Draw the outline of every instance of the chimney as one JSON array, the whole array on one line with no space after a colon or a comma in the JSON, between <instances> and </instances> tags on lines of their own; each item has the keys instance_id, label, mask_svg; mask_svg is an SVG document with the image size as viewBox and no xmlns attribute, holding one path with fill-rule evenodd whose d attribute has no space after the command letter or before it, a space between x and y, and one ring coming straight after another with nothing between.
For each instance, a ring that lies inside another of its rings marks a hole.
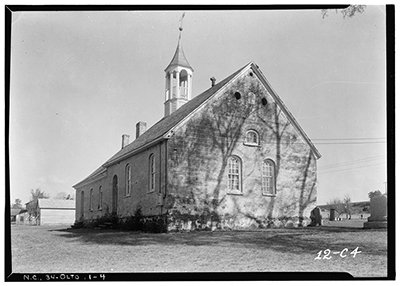
<instances>
[{"instance_id":1,"label":"chimney","mask_svg":"<svg viewBox=\"0 0 400 286\"><path fill-rule=\"evenodd\" d=\"M136 139L143 134L146 130L146 128L147 124L145 122L141 122L141 121L136 124Z\"/></svg>"},{"instance_id":2,"label":"chimney","mask_svg":"<svg viewBox=\"0 0 400 286\"><path fill-rule=\"evenodd\" d=\"M213 87L214 86L216 81L215 77L211 77L213 78L210 78L211 82L211 87Z\"/></svg>"},{"instance_id":3,"label":"chimney","mask_svg":"<svg viewBox=\"0 0 400 286\"><path fill-rule=\"evenodd\" d=\"M123 134L122 137L122 147L121 149L125 148L129 143L129 141L130 135L126 134Z\"/></svg>"}]
</instances>

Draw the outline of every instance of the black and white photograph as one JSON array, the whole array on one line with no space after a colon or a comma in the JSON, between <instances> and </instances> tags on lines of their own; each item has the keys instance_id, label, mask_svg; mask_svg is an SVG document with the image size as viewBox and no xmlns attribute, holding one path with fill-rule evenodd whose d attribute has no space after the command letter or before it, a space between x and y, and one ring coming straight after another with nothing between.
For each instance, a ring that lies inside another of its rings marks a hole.
<instances>
[{"instance_id":1,"label":"black and white photograph","mask_svg":"<svg viewBox=\"0 0 400 286\"><path fill-rule=\"evenodd\" d=\"M394 18L394 6L377 5L295 6L165 6L12 6L6 6L6 186L5 229L6 281L54 281L253 280L344 280L362 278L393 280L395 275L389 256L394 255L393 235L394 227L394 182L388 175L388 164L394 161L394 130L388 131L395 124L388 119L388 110L394 110L392 59L394 46L388 17Z\"/></svg>"}]
</instances>

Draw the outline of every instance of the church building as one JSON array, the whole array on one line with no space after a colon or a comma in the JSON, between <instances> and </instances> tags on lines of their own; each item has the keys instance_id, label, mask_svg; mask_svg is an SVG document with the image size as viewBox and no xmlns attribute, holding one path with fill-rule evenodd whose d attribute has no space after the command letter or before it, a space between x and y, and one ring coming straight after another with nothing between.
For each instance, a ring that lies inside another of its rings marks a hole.
<instances>
[{"instance_id":1,"label":"church building","mask_svg":"<svg viewBox=\"0 0 400 286\"><path fill-rule=\"evenodd\" d=\"M76 190L76 222L87 222L113 212L121 218L131 217L139 208L145 219L164 220L168 230L221 229L238 229L280 227L287 225L304 226L308 224L310 211L316 206L317 186L317 161L321 155L267 80L256 63L250 62L219 82L211 77L211 87L198 95L192 95L192 85L194 71L184 54L180 35L174 56L165 70L165 86L164 117L147 130L144 121L136 124L136 139L130 143L128 135L122 135L122 148L89 176L74 186Z\"/></svg>"}]
</instances>

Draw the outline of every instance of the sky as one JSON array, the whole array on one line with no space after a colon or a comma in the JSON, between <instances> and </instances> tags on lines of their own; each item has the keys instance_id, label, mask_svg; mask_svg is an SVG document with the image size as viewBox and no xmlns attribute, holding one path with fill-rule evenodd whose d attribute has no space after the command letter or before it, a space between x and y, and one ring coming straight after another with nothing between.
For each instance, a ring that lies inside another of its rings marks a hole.
<instances>
[{"instance_id":1,"label":"sky","mask_svg":"<svg viewBox=\"0 0 400 286\"><path fill-rule=\"evenodd\" d=\"M177 46L179 21L183 11L161 11L82 12L20 12L12 14L11 67L9 127L11 202L18 198L24 203L29 201L31 189L39 188L53 197L62 192L74 194L73 187L121 149L121 134L131 134L131 142L135 136L135 123L145 120L148 128L163 117L165 75L164 70L170 62ZM380 189L384 193L387 179L386 164L386 86L385 7L368 5L365 12L347 20L333 10L323 19L320 10L301 10L187 11L183 21L182 44L186 57L193 68L193 94L197 95L210 87L210 79L213 75L219 82L251 61L255 62L322 155L318 162L318 205L350 194L352 201L367 201L369 191Z\"/></svg>"}]
</instances>

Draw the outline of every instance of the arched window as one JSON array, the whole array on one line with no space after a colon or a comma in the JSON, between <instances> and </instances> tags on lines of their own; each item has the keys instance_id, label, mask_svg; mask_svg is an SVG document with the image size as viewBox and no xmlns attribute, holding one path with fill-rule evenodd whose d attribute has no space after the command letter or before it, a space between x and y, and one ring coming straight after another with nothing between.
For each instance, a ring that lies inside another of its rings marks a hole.
<instances>
[{"instance_id":1,"label":"arched window","mask_svg":"<svg viewBox=\"0 0 400 286\"><path fill-rule=\"evenodd\" d=\"M246 137L245 142L247 145L251 145L258 146L259 144L259 137L258 133L254 130L248 130L246 133Z\"/></svg>"},{"instance_id":2,"label":"arched window","mask_svg":"<svg viewBox=\"0 0 400 286\"><path fill-rule=\"evenodd\" d=\"M155 189L155 159L154 154L151 154L149 158L149 191L154 191Z\"/></svg>"},{"instance_id":3,"label":"arched window","mask_svg":"<svg viewBox=\"0 0 400 286\"><path fill-rule=\"evenodd\" d=\"M99 201L98 210L102 210L102 186L100 186L99 189Z\"/></svg>"},{"instance_id":4,"label":"arched window","mask_svg":"<svg viewBox=\"0 0 400 286\"><path fill-rule=\"evenodd\" d=\"M262 168L262 194L265 195L275 195L276 193L275 184L276 186L275 166L274 162L269 159L267 159L263 161Z\"/></svg>"},{"instance_id":5,"label":"arched window","mask_svg":"<svg viewBox=\"0 0 400 286\"><path fill-rule=\"evenodd\" d=\"M90 211L93 211L93 189L90 189Z\"/></svg>"},{"instance_id":6,"label":"arched window","mask_svg":"<svg viewBox=\"0 0 400 286\"><path fill-rule=\"evenodd\" d=\"M228 159L228 192L241 193L241 161L239 157L233 156Z\"/></svg>"},{"instance_id":7,"label":"arched window","mask_svg":"<svg viewBox=\"0 0 400 286\"><path fill-rule=\"evenodd\" d=\"M128 164L127 163L125 170L125 196L127 196L131 195L131 166Z\"/></svg>"}]
</instances>

